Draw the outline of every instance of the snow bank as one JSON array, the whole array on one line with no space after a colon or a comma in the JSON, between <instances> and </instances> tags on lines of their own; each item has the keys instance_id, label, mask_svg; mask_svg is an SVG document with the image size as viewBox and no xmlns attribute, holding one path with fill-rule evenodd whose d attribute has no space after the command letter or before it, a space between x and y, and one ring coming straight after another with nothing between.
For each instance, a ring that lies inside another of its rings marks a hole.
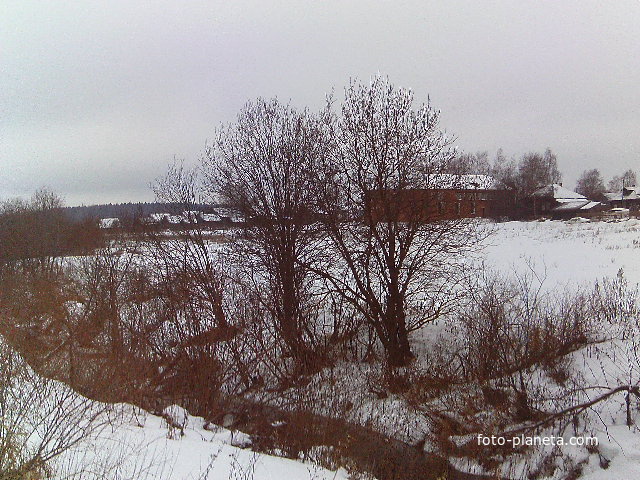
<instances>
[{"instance_id":1,"label":"snow bank","mask_svg":"<svg viewBox=\"0 0 640 480\"><path fill-rule=\"evenodd\" d=\"M86 439L60 456L55 463L65 472L83 472L76 477L89 480L101 478L127 478L165 480L250 478L257 480L294 479L348 479L346 471L331 472L314 465L257 453L244 448L251 444L249 435L214 426L199 417L191 417L184 408L173 405L164 410L162 417L153 415L130 405L115 405L110 414L110 426L98 435Z\"/></svg>"}]
</instances>

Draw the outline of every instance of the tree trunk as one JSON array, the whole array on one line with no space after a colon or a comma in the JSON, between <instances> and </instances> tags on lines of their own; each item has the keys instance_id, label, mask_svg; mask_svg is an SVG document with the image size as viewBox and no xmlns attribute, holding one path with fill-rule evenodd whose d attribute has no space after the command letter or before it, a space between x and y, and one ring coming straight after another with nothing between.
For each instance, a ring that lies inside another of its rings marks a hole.
<instances>
[{"instance_id":1,"label":"tree trunk","mask_svg":"<svg viewBox=\"0 0 640 480\"><path fill-rule=\"evenodd\" d=\"M279 327L290 354L298 361L304 361L305 351L301 336L299 321L299 293L296 285L295 274L295 262L294 257L285 251L279 270L281 293L281 298L275 300L280 302Z\"/></svg>"},{"instance_id":2,"label":"tree trunk","mask_svg":"<svg viewBox=\"0 0 640 480\"><path fill-rule=\"evenodd\" d=\"M390 337L387 347L387 354L389 365L393 367L403 367L408 365L413 358L408 339L406 328L404 325L397 325L396 332L392 335Z\"/></svg>"},{"instance_id":3,"label":"tree trunk","mask_svg":"<svg viewBox=\"0 0 640 480\"><path fill-rule=\"evenodd\" d=\"M385 323L388 338L387 353L389 364L394 367L402 367L408 365L413 357L408 340L408 334L406 326L406 317L404 309L404 298L399 288L399 275L396 268L390 268L391 277Z\"/></svg>"}]
</instances>

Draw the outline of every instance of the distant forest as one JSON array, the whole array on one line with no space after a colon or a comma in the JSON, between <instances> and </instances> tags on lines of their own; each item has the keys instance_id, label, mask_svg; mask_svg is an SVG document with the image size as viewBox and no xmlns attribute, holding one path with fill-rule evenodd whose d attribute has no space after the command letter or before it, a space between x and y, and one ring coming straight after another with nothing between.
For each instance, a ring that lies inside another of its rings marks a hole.
<instances>
[{"instance_id":1,"label":"distant forest","mask_svg":"<svg viewBox=\"0 0 640 480\"><path fill-rule=\"evenodd\" d=\"M184 210L184 205L177 203L145 202L137 203L130 203L112 204L106 204L85 206L66 207L62 209L70 221L80 222L90 219L116 218L125 219L132 219L146 217L155 213L167 213L174 214ZM204 204L199 204L195 205L190 205L190 209L201 211L204 213L214 213L216 206Z\"/></svg>"}]
</instances>

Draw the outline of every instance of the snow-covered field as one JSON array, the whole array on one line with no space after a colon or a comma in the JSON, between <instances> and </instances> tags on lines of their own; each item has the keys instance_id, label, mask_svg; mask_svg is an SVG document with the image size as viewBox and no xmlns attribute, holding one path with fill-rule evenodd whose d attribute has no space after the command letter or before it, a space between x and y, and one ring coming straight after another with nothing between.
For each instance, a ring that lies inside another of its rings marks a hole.
<instances>
[{"instance_id":1,"label":"snow-covered field","mask_svg":"<svg viewBox=\"0 0 640 480\"><path fill-rule=\"evenodd\" d=\"M640 284L640 221L635 219L617 222L548 221L536 222L509 222L497 225L495 234L487 240L482 257L487 266L506 276L534 273L544 280L543 287L549 291L593 287L594 281L606 278L613 279L622 271L630 287ZM585 461L581 478L589 480L611 479L632 480L640 478L640 431L637 426L627 427L625 397L622 392L586 411L591 423L591 434L599 437L599 454L590 454L574 447L563 447L563 453L576 461ZM584 377L585 384L594 387L589 398L594 398L610 389L623 385L637 385L640 381L640 364L638 354L638 324L635 318L632 325L616 327L625 330L608 336L625 337L625 340L616 339L594 347L589 347L573 354L573 365ZM637 408L637 398L632 402ZM559 471L556 478L561 478ZM636 415L636 423L640 418Z\"/></svg>"},{"instance_id":2,"label":"snow-covered field","mask_svg":"<svg viewBox=\"0 0 640 480\"><path fill-rule=\"evenodd\" d=\"M614 278L621 267L628 281L634 284L640 282L640 220L631 219L626 221L616 222L546 221L526 222L509 222L497 224L495 233L485 241L485 249L482 256L488 267L504 274L525 273L532 267L538 275L546 276L546 287L556 289L574 285L593 285L594 281L605 277Z\"/></svg>"},{"instance_id":3,"label":"snow-covered field","mask_svg":"<svg viewBox=\"0 0 640 480\"><path fill-rule=\"evenodd\" d=\"M348 478L346 471L331 472L310 464L254 453L245 447L250 441L244 434L206 424L201 418L192 417L178 407L172 407L163 418L121 404L111 424L98 435L87 439L62 455L58 461L65 466L93 465L97 475L84 474L81 478L100 478L99 473L109 472L109 478L144 478L168 480L205 479L333 479ZM593 286L596 280L616 277L621 269L630 285L640 284L640 221L632 220L611 223L571 221L508 222L495 225L495 232L485 242L479 258L488 268L504 276L535 274L543 281L544 288L550 291ZM600 452L610 463L606 470L601 467L602 457L578 448L562 452L576 461L585 461L583 471L587 480L640 478L640 431L625 426L624 396L620 394L591 410L591 430L600 440ZM640 382L640 363L635 355L635 341L611 340L608 344L598 345L598 352L586 349L573 353L573 364L583 372L586 383L595 386L593 396L622 384L636 384ZM168 425L166 418L172 418L174 424L184 428ZM386 406L393 406L394 402L390 397Z\"/></svg>"},{"instance_id":4,"label":"snow-covered field","mask_svg":"<svg viewBox=\"0 0 640 480\"><path fill-rule=\"evenodd\" d=\"M202 418L192 416L179 405L167 406L160 417L128 404L107 404L87 399L62 383L42 377L34 372L21 357L0 340L0 378L2 387L0 398L0 469L4 478L72 480L198 480L214 479L254 480L337 480L349 478L344 470L332 472L313 464L252 452L250 436L205 422ZM14 475L7 473L18 465L34 465L48 476Z\"/></svg>"}]
</instances>

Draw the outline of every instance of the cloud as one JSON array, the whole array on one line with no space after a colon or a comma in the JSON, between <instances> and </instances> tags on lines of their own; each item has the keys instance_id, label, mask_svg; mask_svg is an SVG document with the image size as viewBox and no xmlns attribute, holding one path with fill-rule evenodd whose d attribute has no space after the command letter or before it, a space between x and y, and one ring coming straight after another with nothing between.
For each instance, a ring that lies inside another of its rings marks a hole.
<instances>
[{"instance_id":1,"label":"cloud","mask_svg":"<svg viewBox=\"0 0 640 480\"><path fill-rule=\"evenodd\" d=\"M598 167L606 177L634 167L640 152L636 119L640 104L640 60L635 26L640 19L640 3L626 0L605 5L594 1L467 1L331 2L278 1L200 2L82 2L47 4L40 2L4 2L0 7L0 42L2 46L0 150L0 197L14 195L48 184L77 201L90 202L121 190L133 200L149 197L148 183L161 174L173 156L195 160L218 123L231 121L244 103L258 96L278 96L300 106L318 107L331 87L339 90L353 77L364 79L378 72L389 75L393 82L413 88L420 102L429 97L443 112L443 128L456 135L462 148L470 151L504 149L508 155L552 147L569 182L575 180L584 169Z\"/></svg>"}]
</instances>

